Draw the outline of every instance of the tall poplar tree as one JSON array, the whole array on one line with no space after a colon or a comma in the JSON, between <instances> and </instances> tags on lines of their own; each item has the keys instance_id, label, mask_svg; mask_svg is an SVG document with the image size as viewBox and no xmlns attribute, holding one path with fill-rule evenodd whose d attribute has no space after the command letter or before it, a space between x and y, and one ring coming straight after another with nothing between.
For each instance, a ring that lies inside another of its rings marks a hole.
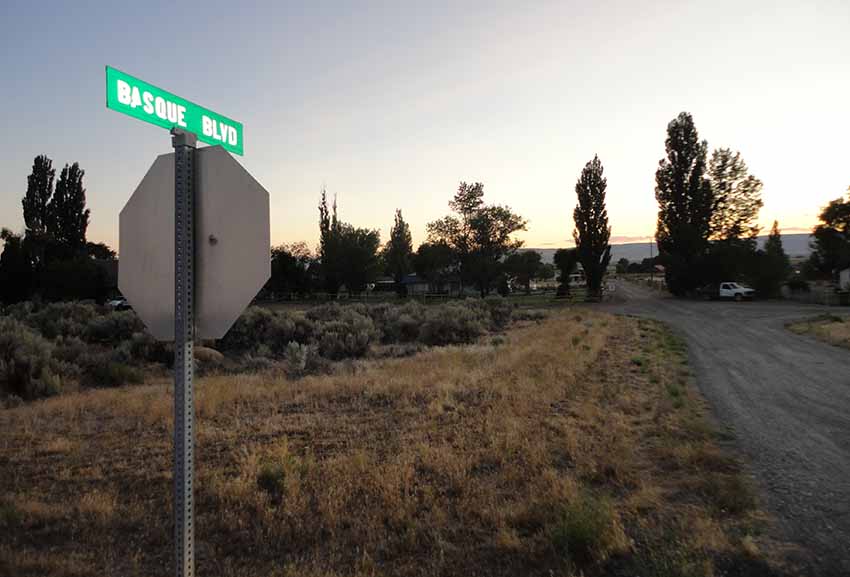
<instances>
[{"instance_id":1,"label":"tall poplar tree","mask_svg":"<svg viewBox=\"0 0 850 577\"><path fill-rule=\"evenodd\" d=\"M763 205L761 197L762 183L759 179L748 173L748 168L739 152L732 152L728 147L713 150L710 160L708 172L713 194L713 205L710 223L712 239L719 241L746 240L753 243L760 230L757 221L759 211Z\"/></svg>"},{"instance_id":2,"label":"tall poplar tree","mask_svg":"<svg viewBox=\"0 0 850 577\"><path fill-rule=\"evenodd\" d=\"M702 281L701 265L708 249L713 209L713 197L711 184L706 177L706 164L707 142L700 140L691 115L685 111L668 124L665 146L668 156L660 161L656 174L656 197L659 207L656 237L668 287L672 293L680 295L698 287Z\"/></svg>"},{"instance_id":3,"label":"tall poplar tree","mask_svg":"<svg viewBox=\"0 0 850 577\"><path fill-rule=\"evenodd\" d=\"M321 263L321 273L324 289L329 293L335 295L337 294L343 281L340 269L340 240L341 232L337 214L337 204L335 198L331 210L328 208L326 191L323 187L319 207L320 242L319 255Z\"/></svg>"},{"instance_id":4,"label":"tall poplar tree","mask_svg":"<svg viewBox=\"0 0 850 577\"><path fill-rule=\"evenodd\" d=\"M387 271L393 278L395 282L397 295L403 296L405 292L402 282L405 276L412 271L412 257L413 251L411 234L409 225L404 221L401 210L396 210L394 224L391 230L389 239L384 248L383 255Z\"/></svg>"},{"instance_id":5,"label":"tall poplar tree","mask_svg":"<svg viewBox=\"0 0 850 577\"><path fill-rule=\"evenodd\" d=\"M84 172L76 162L71 165L65 165L56 184L56 188L48 207L50 227L49 228L53 241L57 243L66 254L72 255L81 253L86 245L86 233L89 222L90 211L86 207L85 189L83 183Z\"/></svg>"},{"instance_id":6,"label":"tall poplar tree","mask_svg":"<svg viewBox=\"0 0 850 577\"><path fill-rule=\"evenodd\" d=\"M34 160L31 173L27 180L27 189L22 204L27 236L41 236L47 233L50 223L49 203L53 194L55 171L52 166L52 160L45 155L38 155Z\"/></svg>"},{"instance_id":7,"label":"tall poplar tree","mask_svg":"<svg viewBox=\"0 0 850 577\"><path fill-rule=\"evenodd\" d=\"M597 155L586 164L575 186L578 203L574 211L575 228L573 234L576 245L578 259L584 269L590 295L598 298L601 294L601 285L611 257L609 241L611 229L608 222L606 203L607 180L603 175L604 169Z\"/></svg>"}]
</instances>

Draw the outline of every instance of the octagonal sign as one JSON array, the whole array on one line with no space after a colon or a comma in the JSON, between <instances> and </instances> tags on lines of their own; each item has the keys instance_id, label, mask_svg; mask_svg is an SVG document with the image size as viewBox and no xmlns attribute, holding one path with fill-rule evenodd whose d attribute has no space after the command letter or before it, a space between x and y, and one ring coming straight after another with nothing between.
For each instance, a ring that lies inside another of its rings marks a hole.
<instances>
[{"instance_id":1,"label":"octagonal sign","mask_svg":"<svg viewBox=\"0 0 850 577\"><path fill-rule=\"evenodd\" d=\"M195 315L196 337L204 339L221 338L270 277L269 193L222 147L206 147L195 151ZM160 340L174 340L174 156L173 152L157 158L121 212L119 220L119 287L154 337Z\"/></svg>"}]
</instances>

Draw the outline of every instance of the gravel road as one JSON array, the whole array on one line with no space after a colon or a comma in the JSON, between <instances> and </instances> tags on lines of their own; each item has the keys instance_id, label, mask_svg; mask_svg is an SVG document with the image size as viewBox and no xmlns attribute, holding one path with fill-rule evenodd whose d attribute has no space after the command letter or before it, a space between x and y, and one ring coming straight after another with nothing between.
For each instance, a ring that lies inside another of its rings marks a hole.
<instances>
[{"instance_id":1,"label":"gravel road","mask_svg":"<svg viewBox=\"0 0 850 577\"><path fill-rule=\"evenodd\" d=\"M783 302L705 302L674 299L620 280L613 303L603 305L615 312L652 318L665 322L688 341L690 360L700 388L722 425L729 427L734 436L734 444L749 459L753 474L761 489L764 506L776 518L781 536L807 549L811 558L803 561L807 574L832 577L850 574L850 351L798 336L783 328L786 322L836 310L824 307Z\"/></svg>"}]
</instances>

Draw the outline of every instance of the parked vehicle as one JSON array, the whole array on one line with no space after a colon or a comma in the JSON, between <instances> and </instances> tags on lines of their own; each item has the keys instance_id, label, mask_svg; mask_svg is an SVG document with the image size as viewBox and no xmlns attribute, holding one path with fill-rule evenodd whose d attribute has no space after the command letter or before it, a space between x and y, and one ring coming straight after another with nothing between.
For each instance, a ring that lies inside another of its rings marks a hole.
<instances>
[{"instance_id":1,"label":"parked vehicle","mask_svg":"<svg viewBox=\"0 0 850 577\"><path fill-rule=\"evenodd\" d=\"M746 299L752 299L755 293L754 289L745 286L735 282L724 282L719 284L707 285L698 290L698 294L707 300L712 299L731 299L736 301L740 301Z\"/></svg>"},{"instance_id":2,"label":"parked vehicle","mask_svg":"<svg viewBox=\"0 0 850 577\"><path fill-rule=\"evenodd\" d=\"M110 308L116 311L130 310L131 306L125 298L119 298L109 301L107 304Z\"/></svg>"}]
</instances>

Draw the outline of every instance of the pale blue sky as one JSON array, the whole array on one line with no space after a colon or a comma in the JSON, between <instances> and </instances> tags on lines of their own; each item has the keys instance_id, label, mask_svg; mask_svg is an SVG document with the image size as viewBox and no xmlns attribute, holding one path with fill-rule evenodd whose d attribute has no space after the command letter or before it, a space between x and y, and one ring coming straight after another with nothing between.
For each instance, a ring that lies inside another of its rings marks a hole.
<instances>
[{"instance_id":1,"label":"pale blue sky","mask_svg":"<svg viewBox=\"0 0 850 577\"><path fill-rule=\"evenodd\" d=\"M844 1L470 2L135 2L4 2L0 6L0 68L3 80L5 138L0 139L0 225L22 230L20 202L34 155L46 152L58 166L77 160L85 170L91 216L89 237L117 247L119 211L157 154L170 151L167 131L105 109L104 65L111 65L245 124L245 156L239 159L271 193L272 242L317 241L316 210L321 185L339 196L341 218L356 225L380 229L385 240L396 207L402 209L418 244L424 237L425 223L443 215L459 180L483 181L488 200L508 204L529 220L528 246L562 246L571 237L575 181L584 163L598 152L609 179L608 205L615 240L652 235L655 221L654 171L662 154L666 123L682 110L690 111L708 144L741 150L753 173L764 181L764 225L777 218L786 230L811 227L821 206L850 187L850 3Z\"/></svg>"}]
</instances>

